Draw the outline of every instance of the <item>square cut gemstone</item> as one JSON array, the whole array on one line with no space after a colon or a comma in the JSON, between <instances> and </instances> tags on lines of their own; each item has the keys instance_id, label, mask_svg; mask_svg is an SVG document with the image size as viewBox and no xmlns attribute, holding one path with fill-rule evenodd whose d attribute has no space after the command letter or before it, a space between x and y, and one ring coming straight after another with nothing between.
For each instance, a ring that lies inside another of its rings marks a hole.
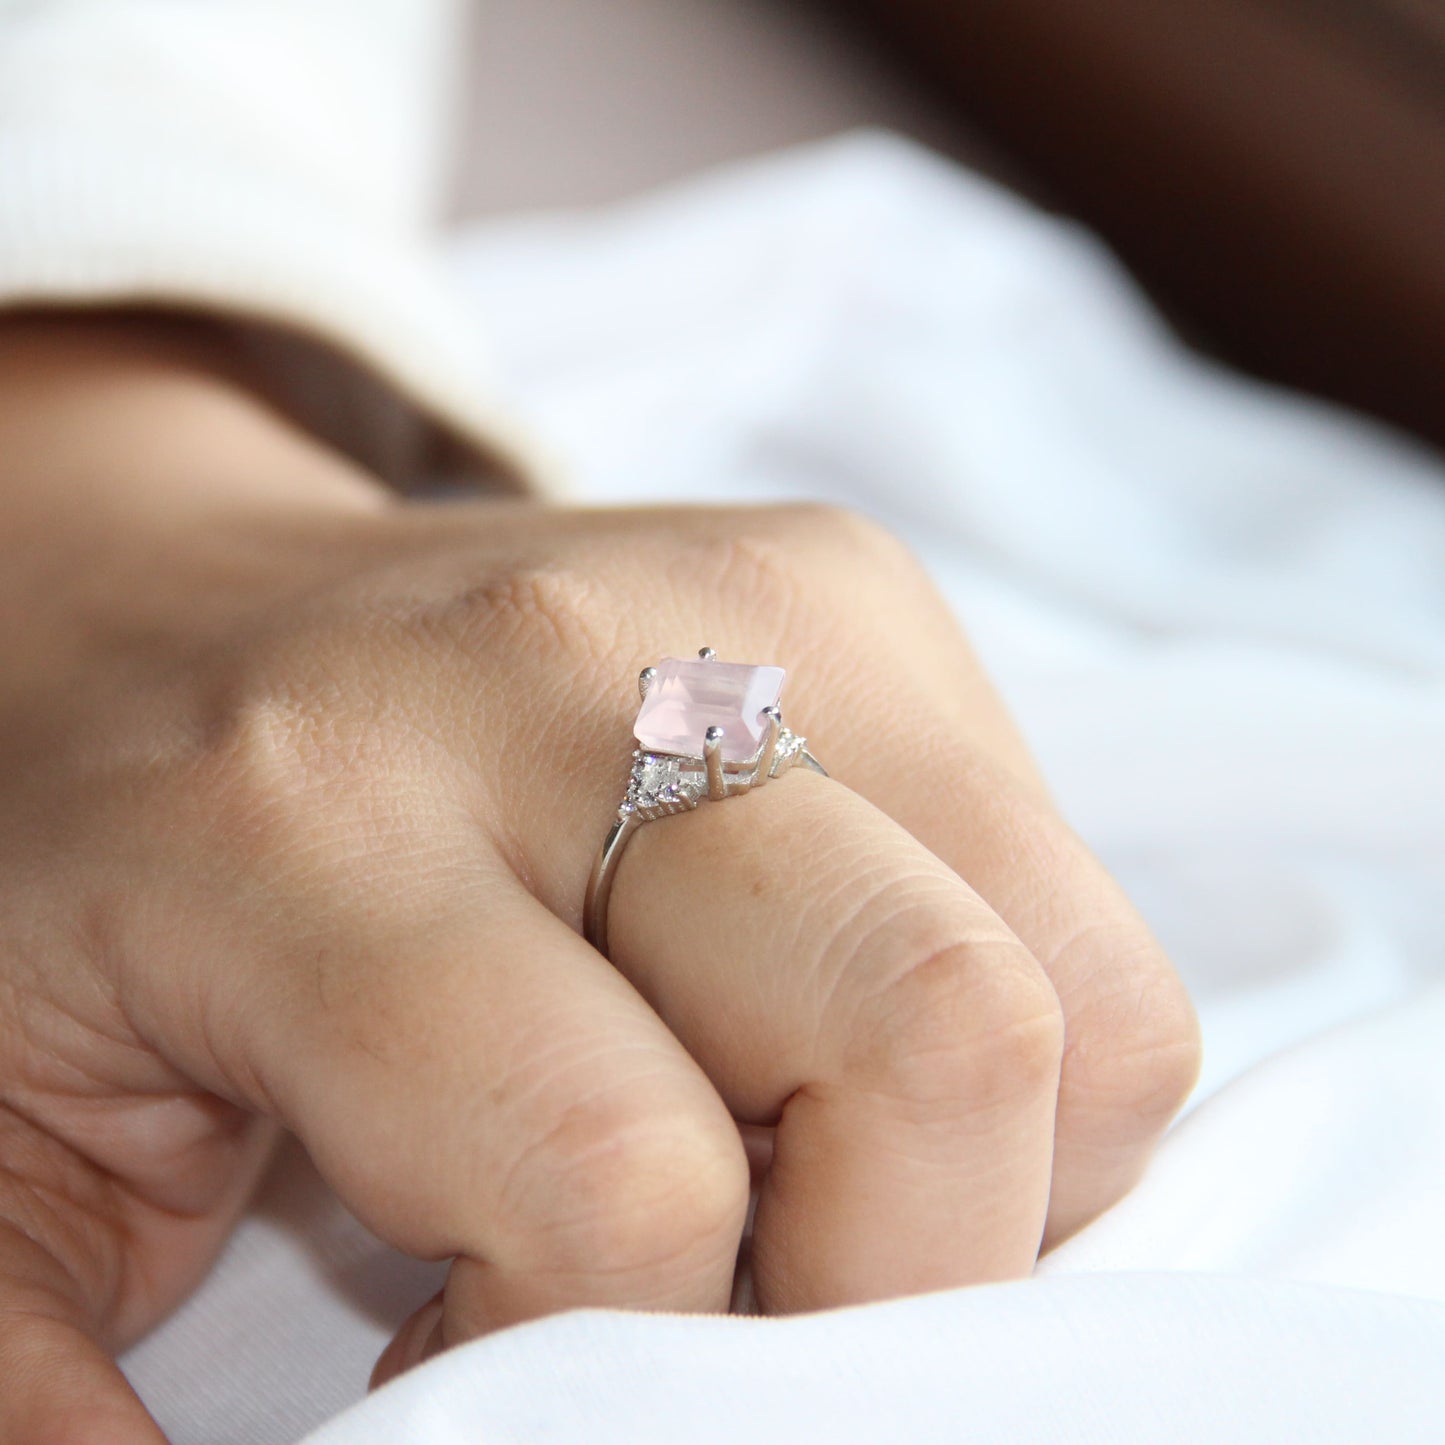
<instances>
[{"instance_id":1,"label":"square cut gemstone","mask_svg":"<svg viewBox=\"0 0 1445 1445\"><path fill-rule=\"evenodd\" d=\"M784 668L711 661L664 658L658 665L656 678L644 699L634 726L634 735L645 750L702 757L706 730L714 725L723 729L721 750L724 761L747 762L758 753L766 728L762 710L778 704L785 675Z\"/></svg>"}]
</instances>

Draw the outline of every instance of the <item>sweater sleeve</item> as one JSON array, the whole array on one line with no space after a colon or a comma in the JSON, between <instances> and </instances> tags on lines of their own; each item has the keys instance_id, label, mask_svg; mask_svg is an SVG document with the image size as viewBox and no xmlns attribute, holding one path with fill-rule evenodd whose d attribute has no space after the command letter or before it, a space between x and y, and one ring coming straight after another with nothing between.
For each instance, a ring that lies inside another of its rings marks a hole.
<instances>
[{"instance_id":1,"label":"sweater sleeve","mask_svg":"<svg viewBox=\"0 0 1445 1445\"><path fill-rule=\"evenodd\" d=\"M443 174L460 0L0 0L0 307L159 307L234 322L245 344L260 348L291 409L321 434L395 482L444 456L480 465L502 484L526 487L532 470L526 445L497 402L473 327L452 301L431 228Z\"/></svg>"}]
</instances>

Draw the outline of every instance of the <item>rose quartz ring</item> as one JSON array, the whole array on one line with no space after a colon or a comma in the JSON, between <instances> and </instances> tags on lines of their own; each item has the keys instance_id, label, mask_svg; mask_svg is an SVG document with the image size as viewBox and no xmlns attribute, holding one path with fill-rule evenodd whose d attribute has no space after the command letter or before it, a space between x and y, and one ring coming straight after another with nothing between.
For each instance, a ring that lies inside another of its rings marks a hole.
<instances>
[{"instance_id":1,"label":"rose quartz ring","mask_svg":"<svg viewBox=\"0 0 1445 1445\"><path fill-rule=\"evenodd\" d=\"M590 943L606 954L608 905L618 862L629 838L645 823L753 790L798 763L822 774L826 772L806 749L806 741L783 726L779 704L785 673L783 668L719 662L711 648L701 648L697 660L668 658L640 673L638 686L643 701L633 728L638 744L626 795L593 867L584 904L583 932Z\"/></svg>"}]
</instances>

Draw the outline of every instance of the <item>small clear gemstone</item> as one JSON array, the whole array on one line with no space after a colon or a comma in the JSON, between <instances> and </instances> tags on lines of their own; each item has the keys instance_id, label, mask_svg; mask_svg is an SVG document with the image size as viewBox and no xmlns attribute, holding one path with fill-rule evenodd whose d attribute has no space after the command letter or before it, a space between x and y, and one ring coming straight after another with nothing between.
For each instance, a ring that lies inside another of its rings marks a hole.
<instances>
[{"instance_id":1,"label":"small clear gemstone","mask_svg":"<svg viewBox=\"0 0 1445 1445\"><path fill-rule=\"evenodd\" d=\"M635 803L650 807L675 790L680 778L680 763L674 758L659 757L644 753L634 765L629 785L628 798Z\"/></svg>"},{"instance_id":2,"label":"small clear gemstone","mask_svg":"<svg viewBox=\"0 0 1445 1445\"><path fill-rule=\"evenodd\" d=\"M756 756L766 728L763 710L778 704L786 673L783 668L666 657L658 666L657 673L638 714L633 733L645 749L701 757L706 730L713 725L723 729L722 756L726 762L744 762Z\"/></svg>"}]
</instances>

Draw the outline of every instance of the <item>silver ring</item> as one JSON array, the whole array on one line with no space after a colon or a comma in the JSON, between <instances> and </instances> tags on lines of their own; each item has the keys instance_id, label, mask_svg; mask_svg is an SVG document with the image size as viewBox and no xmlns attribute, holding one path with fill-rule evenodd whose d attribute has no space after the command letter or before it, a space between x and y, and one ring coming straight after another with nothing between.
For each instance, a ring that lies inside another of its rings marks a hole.
<instances>
[{"instance_id":1,"label":"silver ring","mask_svg":"<svg viewBox=\"0 0 1445 1445\"><path fill-rule=\"evenodd\" d=\"M703 647L694 661L668 657L641 672L637 684L643 702L633 729L638 744L626 793L594 863L584 900L583 931L588 942L606 955L610 896L621 855L636 831L648 822L751 791L798 764L826 776L826 771L807 749L806 740L783 726L779 700L786 675L783 668L719 662L713 648Z\"/></svg>"}]
</instances>

